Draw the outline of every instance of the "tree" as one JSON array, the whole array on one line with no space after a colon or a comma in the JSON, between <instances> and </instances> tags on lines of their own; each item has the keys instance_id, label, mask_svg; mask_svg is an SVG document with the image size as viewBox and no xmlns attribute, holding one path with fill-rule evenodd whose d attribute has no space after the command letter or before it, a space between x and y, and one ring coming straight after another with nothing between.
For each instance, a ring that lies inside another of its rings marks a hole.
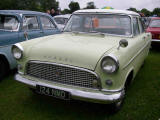
<instances>
[{"instance_id":1,"label":"tree","mask_svg":"<svg viewBox=\"0 0 160 120\"><path fill-rule=\"evenodd\" d=\"M17 9L18 10L27 10L42 11L46 11L48 9L54 8L56 10L58 9L59 3L55 0L3 0L3 1L1 0L0 3L0 9L9 10L13 9L13 10Z\"/></svg>"},{"instance_id":2,"label":"tree","mask_svg":"<svg viewBox=\"0 0 160 120\"><path fill-rule=\"evenodd\" d=\"M152 15L156 15L160 17L160 8L155 8L152 13Z\"/></svg>"},{"instance_id":3,"label":"tree","mask_svg":"<svg viewBox=\"0 0 160 120\"><path fill-rule=\"evenodd\" d=\"M16 3L16 7L13 9L17 9L17 8L21 10L28 10L41 11L39 1L37 0L22 0L24 1L20 0L12 0Z\"/></svg>"},{"instance_id":4,"label":"tree","mask_svg":"<svg viewBox=\"0 0 160 120\"><path fill-rule=\"evenodd\" d=\"M77 2L73 2L73 1L69 4L70 12L73 13L75 11L80 9L79 3Z\"/></svg>"},{"instance_id":5,"label":"tree","mask_svg":"<svg viewBox=\"0 0 160 120\"><path fill-rule=\"evenodd\" d=\"M96 9L96 7L94 3L95 2L89 2L88 1L87 6L86 8L83 9Z\"/></svg>"},{"instance_id":6,"label":"tree","mask_svg":"<svg viewBox=\"0 0 160 120\"><path fill-rule=\"evenodd\" d=\"M138 12L136 8L130 8L126 10L137 12Z\"/></svg>"},{"instance_id":7,"label":"tree","mask_svg":"<svg viewBox=\"0 0 160 120\"><path fill-rule=\"evenodd\" d=\"M149 17L151 14L151 12L145 8L144 7L141 11L141 13L142 13L147 17Z\"/></svg>"},{"instance_id":8,"label":"tree","mask_svg":"<svg viewBox=\"0 0 160 120\"><path fill-rule=\"evenodd\" d=\"M55 8L53 9L57 10L59 6L59 2L58 2L55 0L40 0L40 5L42 10L45 11L48 9Z\"/></svg>"},{"instance_id":9,"label":"tree","mask_svg":"<svg viewBox=\"0 0 160 120\"><path fill-rule=\"evenodd\" d=\"M62 12L62 14L70 14L72 12L68 9L64 9Z\"/></svg>"},{"instance_id":10,"label":"tree","mask_svg":"<svg viewBox=\"0 0 160 120\"><path fill-rule=\"evenodd\" d=\"M1 0L0 3L0 10L14 9L15 9L16 6L17 8L16 1L16 0L11 1L13 0Z\"/></svg>"}]
</instances>

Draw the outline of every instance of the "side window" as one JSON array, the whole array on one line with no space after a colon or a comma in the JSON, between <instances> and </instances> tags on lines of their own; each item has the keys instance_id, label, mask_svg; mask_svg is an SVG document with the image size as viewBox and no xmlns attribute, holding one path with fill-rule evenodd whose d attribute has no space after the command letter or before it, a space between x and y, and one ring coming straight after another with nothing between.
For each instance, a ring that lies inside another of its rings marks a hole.
<instances>
[{"instance_id":1,"label":"side window","mask_svg":"<svg viewBox=\"0 0 160 120\"><path fill-rule=\"evenodd\" d=\"M81 23L81 17L77 15L75 15L72 17L71 18L68 22L66 27L64 28L67 28L67 31L81 31L82 24Z\"/></svg>"},{"instance_id":2,"label":"side window","mask_svg":"<svg viewBox=\"0 0 160 120\"><path fill-rule=\"evenodd\" d=\"M53 19L56 21L57 24L67 25L66 24L68 20L69 19L58 17Z\"/></svg>"},{"instance_id":3,"label":"side window","mask_svg":"<svg viewBox=\"0 0 160 120\"><path fill-rule=\"evenodd\" d=\"M37 18L36 16L24 16L23 19L23 30L36 30L40 29Z\"/></svg>"},{"instance_id":4,"label":"side window","mask_svg":"<svg viewBox=\"0 0 160 120\"><path fill-rule=\"evenodd\" d=\"M5 30L13 30L13 31L18 29L19 23L18 19L14 16L2 15L0 15L0 29Z\"/></svg>"},{"instance_id":5,"label":"side window","mask_svg":"<svg viewBox=\"0 0 160 120\"><path fill-rule=\"evenodd\" d=\"M86 28L90 29L92 26L91 22L92 18L90 17L86 17L84 21L84 26L86 30Z\"/></svg>"},{"instance_id":6,"label":"side window","mask_svg":"<svg viewBox=\"0 0 160 120\"><path fill-rule=\"evenodd\" d=\"M140 34L139 28L138 19L137 18L133 18L133 32L136 37L138 34Z\"/></svg>"},{"instance_id":7,"label":"side window","mask_svg":"<svg viewBox=\"0 0 160 120\"><path fill-rule=\"evenodd\" d=\"M142 22L142 19L139 19L139 24L140 32L143 33L144 31L144 26Z\"/></svg>"},{"instance_id":8,"label":"side window","mask_svg":"<svg viewBox=\"0 0 160 120\"><path fill-rule=\"evenodd\" d=\"M56 28L54 24L53 26L53 24L49 18L45 17L40 17L41 22L43 30L44 29L52 29Z\"/></svg>"}]
</instances>

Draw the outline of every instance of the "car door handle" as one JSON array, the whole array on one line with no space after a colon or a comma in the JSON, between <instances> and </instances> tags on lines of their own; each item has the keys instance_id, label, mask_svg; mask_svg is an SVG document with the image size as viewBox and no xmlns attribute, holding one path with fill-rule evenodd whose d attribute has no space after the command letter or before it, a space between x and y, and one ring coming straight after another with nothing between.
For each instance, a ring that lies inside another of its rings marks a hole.
<instances>
[{"instance_id":1,"label":"car door handle","mask_svg":"<svg viewBox=\"0 0 160 120\"><path fill-rule=\"evenodd\" d=\"M28 34L25 30L24 35L25 39L28 40Z\"/></svg>"}]
</instances>

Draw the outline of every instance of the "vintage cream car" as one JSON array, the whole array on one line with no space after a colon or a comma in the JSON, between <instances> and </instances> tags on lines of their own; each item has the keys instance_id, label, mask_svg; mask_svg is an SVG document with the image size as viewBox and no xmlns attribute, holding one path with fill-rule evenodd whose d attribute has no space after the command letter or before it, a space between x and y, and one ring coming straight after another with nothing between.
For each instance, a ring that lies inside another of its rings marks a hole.
<instances>
[{"instance_id":1,"label":"vintage cream car","mask_svg":"<svg viewBox=\"0 0 160 120\"><path fill-rule=\"evenodd\" d=\"M66 100L75 99L98 103L111 104L117 109L121 107L126 88L131 82L133 80L148 54L151 41L151 37L150 33L145 33L139 14L129 11L115 10L93 9L89 10L80 10L73 13L64 30L64 33L61 34L38 38L31 41L28 41L16 44L12 48L12 52L18 63L18 74L15 75L15 80L28 85L33 89L42 94L64 99Z\"/></svg>"}]
</instances>

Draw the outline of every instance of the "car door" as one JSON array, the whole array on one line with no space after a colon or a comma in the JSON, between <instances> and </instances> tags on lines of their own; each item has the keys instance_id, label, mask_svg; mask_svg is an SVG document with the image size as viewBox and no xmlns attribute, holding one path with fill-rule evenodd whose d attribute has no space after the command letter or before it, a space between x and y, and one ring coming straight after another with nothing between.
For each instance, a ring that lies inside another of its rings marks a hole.
<instances>
[{"instance_id":1,"label":"car door","mask_svg":"<svg viewBox=\"0 0 160 120\"><path fill-rule=\"evenodd\" d=\"M20 38L23 40L29 40L35 38L37 38L43 36L43 32L40 26L40 21L38 20L38 16L36 15L23 15L23 20L21 33L20 34Z\"/></svg>"},{"instance_id":2,"label":"car door","mask_svg":"<svg viewBox=\"0 0 160 120\"><path fill-rule=\"evenodd\" d=\"M147 56L150 48L151 40L151 34L146 32L145 31L145 27L144 26L141 18L137 18L139 19L139 24L140 32L142 36L142 40L144 43L143 42L144 46L143 44L142 49L145 49L143 50L144 52L144 56Z\"/></svg>"},{"instance_id":3,"label":"car door","mask_svg":"<svg viewBox=\"0 0 160 120\"><path fill-rule=\"evenodd\" d=\"M51 35L59 33L60 31L57 27L52 19L47 16L40 16L41 26L42 26L43 34L44 36L49 35Z\"/></svg>"},{"instance_id":4,"label":"car door","mask_svg":"<svg viewBox=\"0 0 160 120\"><path fill-rule=\"evenodd\" d=\"M140 28L140 23L138 15L137 17L133 17L132 19L133 25L133 39L131 43L130 44L131 47L130 52L130 56L131 60L134 60L134 65L135 73L137 72L144 61L145 55L146 57L145 52L146 39L146 35L142 30L142 28Z\"/></svg>"},{"instance_id":5,"label":"car door","mask_svg":"<svg viewBox=\"0 0 160 120\"><path fill-rule=\"evenodd\" d=\"M146 42L146 38L144 32L143 34L142 29L140 25L139 17L133 17L133 32L136 39L136 43L139 43L137 45L138 49L136 50L139 50L144 46Z\"/></svg>"},{"instance_id":6,"label":"car door","mask_svg":"<svg viewBox=\"0 0 160 120\"><path fill-rule=\"evenodd\" d=\"M131 44L133 45L136 52L138 52L140 49L144 44L145 39L144 38L144 34L141 34L139 23L139 21L138 17L133 17L132 20L133 25L132 23L133 27L133 39L134 39ZM135 43L135 47L134 45Z\"/></svg>"}]
</instances>

